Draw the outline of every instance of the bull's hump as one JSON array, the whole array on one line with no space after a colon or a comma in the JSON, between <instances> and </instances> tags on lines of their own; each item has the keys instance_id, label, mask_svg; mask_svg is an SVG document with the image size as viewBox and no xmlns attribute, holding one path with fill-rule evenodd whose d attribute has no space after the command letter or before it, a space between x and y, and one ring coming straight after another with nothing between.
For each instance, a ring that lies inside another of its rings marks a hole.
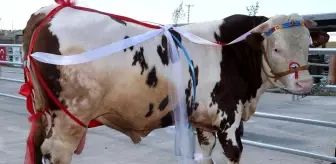
<instances>
[{"instance_id":1,"label":"bull's hump","mask_svg":"<svg viewBox=\"0 0 336 164\"><path fill-rule=\"evenodd\" d=\"M37 52L44 52L59 55L61 54L60 50L60 46L58 38L54 35L52 33L49 29L50 28L50 24L46 24L41 27L41 28L35 42L34 48L32 53ZM36 62L37 67L47 85L55 96L59 98L61 91L62 93L62 88L60 83L60 79L61 77L59 68L55 65ZM27 50L30 43L30 37L27 37L27 35L31 35L33 31L34 31L36 26L26 26L25 30L24 39L24 43L25 50ZM58 109L58 107L48 96L48 100L47 100L51 110L56 109ZM33 15L30 20L34 19ZM42 14L38 14L40 15L36 15L36 18L37 17Z\"/></svg>"},{"instance_id":2,"label":"bull's hump","mask_svg":"<svg viewBox=\"0 0 336 164\"><path fill-rule=\"evenodd\" d=\"M240 110L246 108L247 112L255 107L257 101L259 96L258 91L263 83L261 75L261 69L262 55L261 51L256 51L244 41L243 41L223 47L221 54L223 59L220 64L221 66L220 79L215 85L211 94L212 101L209 105L209 107L216 106L228 116L223 122L222 128L225 129L227 125L232 125L235 121L235 114L238 109L237 104L247 105ZM237 38L261 23L265 20L258 17L243 15L233 15L225 18L224 23L220 25L220 32L214 34L215 41L228 43Z\"/></svg>"},{"instance_id":3,"label":"bull's hump","mask_svg":"<svg viewBox=\"0 0 336 164\"><path fill-rule=\"evenodd\" d=\"M42 7L33 14L34 15L42 14L46 15L51 11L59 5L53 4L51 5L50 5Z\"/></svg>"}]
</instances>

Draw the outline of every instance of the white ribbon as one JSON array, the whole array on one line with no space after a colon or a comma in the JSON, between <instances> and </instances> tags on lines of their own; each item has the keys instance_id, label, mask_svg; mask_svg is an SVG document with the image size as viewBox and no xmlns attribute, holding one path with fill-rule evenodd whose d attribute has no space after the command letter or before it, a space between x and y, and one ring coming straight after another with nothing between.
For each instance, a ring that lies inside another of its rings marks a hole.
<instances>
[{"instance_id":1,"label":"white ribbon","mask_svg":"<svg viewBox=\"0 0 336 164\"><path fill-rule=\"evenodd\" d=\"M112 55L112 54L150 39L158 35L162 34L163 31L167 38L170 45L174 45L174 42L168 29L173 28L177 32L186 38L195 43L204 45L223 46L207 40L206 40L186 31L179 27L165 26L159 29L152 30L144 34L139 35L128 38L99 48L88 51L83 53L75 54L67 56L58 55L42 52L36 52L32 54L33 58L41 62L58 65L68 65L79 64L88 62L107 56ZM179 57L175 56L177 54L177 48L174 46L170 46L171 50L171 58L173 62L179 59ZM247 35L251 32L249 31L226 45L234 44L241 41L245 39Z\"/></svg>"},{"instance_id":2,"label":"white ribbon","mask_svg":"<svg viewBox=\"0 0 336 164\"><path fill-rule=\"evenodd\" d=\"M82 53L68 56L64 56L58 55L42 52L36 52L32 54L32 57L37 60L41 62L58 65L68 65L79 64L92 61L106 56L112 55L112 54L122 50L140 43L150 39L164 32L164 29L157 29L148 32L144 34L139 35L115 42L111 44L95 49Z\"/></svg>"},{"instance_id":3,"label":"white ribbon","mask_svg":"<svg viewBox=\"0 0 336 164\"><path fill-rule=\"evenodd\" d=\"M178 53L177 48L174 41L172 36L169 30L169 29L173 27L170 25L168 26L162 26L162 27L164 30L164 35L167 37L168 43L169 46L167 47L169 48L168 53L169 51L168 55L170 55L170 58L173 63L174 63L180 59L178 58L180 58Z\"/></svg>"},{"instance_id":4,"label":"white ribbon","mask_svg":"<svg viewBox=\"0 0 336 164\"><path fill-rule=\"evenodd\" d=\"M223 46L222 45L206 40L189 32L188 32L183 29L179 27L173 27L174 30L191 41L194 43L195 43L199 44L204 45L221 46ZM227 44L225 45L230 45L241 41L245 39L250 33L251 35L251 30L247 32L234 40Z\"/></svg>"},{"instance_id":5,"label":"white ribbon","mask_svg":"<svg viewBox=\"0 0 336 164\"><path fill-rule=\"evenodd\" d=\"M290 75L290 79L294 79L295 75L295 73L291 73Z\"/></svg>"}]
</instances>

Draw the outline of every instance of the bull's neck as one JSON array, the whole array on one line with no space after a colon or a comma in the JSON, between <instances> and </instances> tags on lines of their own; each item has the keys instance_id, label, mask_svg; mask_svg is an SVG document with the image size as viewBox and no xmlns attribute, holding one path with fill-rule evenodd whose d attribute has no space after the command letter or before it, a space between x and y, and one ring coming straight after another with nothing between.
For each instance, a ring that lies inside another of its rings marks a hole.
<instances>
[{"instance_id":1,"label":"bull's neck","mask_svg":"<svg viewBox=\"0 0 336 164\"><path fill-rule=\"evenodd\" d=\"M236 90L240 87L247 88L248 91L238 96L243 101L248 101L252 98L258 97L265 92L269 85L267 77L262 70L262 58L261 52L256 52L249 48L245 42L240 42L233 45L226 47L226 46L222 48L221 60L220 64L221 70L219 85L221 92L225 90L227 91L232 89ZM214 21L191 24L180 27L187 31L192 33L204 39L215 42L222 42L227 43L240 36L240 34L230 40L224 39L219 37L226 37L226 34L221 34L222 32L226 33L230 36L230 30L220 30L223 24L223 20L218 20ZM237 81L241 81L243 86L237 86ZM237 93L235 90L230 93Z\"/></svg>"},{"instance_id":2,"label":"bull's neck","mask_svg":"<svg viewBox=\"0 0 336 164\"><path fill-rule=\"evenodd\" d=\"M262 84L261 85L259 89L257 94L259 94L259 96L265 92L266 92L266 91L271 85L271 84L268 78L264 72L265 71L261 71Z\"/></svg>"},{"instance_id":3,"label":"bull's neck","mask_svg":"<svg viewBox=\"0 0 336 164\"><path fill-rule=\"evenodd\" d=\"M265 90L264 88L267 88L267 79L265 75L262 70L262 52L255 50L251 47L244 41L228 46L222 47L222 60L220 64L221 66L221 80L222 90L233 90L230 92L237 95L232 95L228 94L228 96L234 96L237 101L241 100L243 104L244 103L260 96ZM222 40L227 37L231 37L230 40L234 38L228 34L218 34L218 38Z\"/></svg>"},{"instance_id":4,"label":"bull's neck","mask_svg":"<svg viewBox=\"0 0 336 164\"><path fill-rule=\"evenodd\" d=\"M274 80L272 79L271 79L266 75L265 71L269 72L268 73L269 75L271 71L270 70L269 66L266 61L264 57L262 57L261 73L262 83L260 90L261 94L265 92L271 85L271 84L270 80ZM262 54L265 55L267 54Z\"/></svg>"}]
</instances>

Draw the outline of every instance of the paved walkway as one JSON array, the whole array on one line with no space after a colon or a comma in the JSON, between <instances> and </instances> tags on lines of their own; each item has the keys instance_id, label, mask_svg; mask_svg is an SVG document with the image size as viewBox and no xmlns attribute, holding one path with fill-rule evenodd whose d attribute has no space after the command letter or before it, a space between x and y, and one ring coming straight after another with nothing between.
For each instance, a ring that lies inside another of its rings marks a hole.
<instances>
[{"instance_id":1,"label":"paved walkway","mask_svg":"<svg viewBox=\"0 0 336 164\"><path fill-rule=\"evenodd\" d=\"M177 163L173 151L173 135L168 128L154 131L148 137L144 138L140 144L134 145L129 138L120 133L105 127L99 127L94 129L90 129L88 134L86 146L83 153L78 156L74 156L73 163L76 164L172 164ZM249 122L245 123L245 134L244 139L304 150L327 155L334 155L336 144L336 129L301 124L253 117ZM27 120L28 114L25 107L25 103L21 100L6 98L0 96L0 164L22 164L24 156L26 138L28 133L29 124ZM257 111L277 114L336 122L336 97L307 97L299 101L293 102L290 95L269 93L266 93L262 98ZM329 164L331 163L312 159L245 145L243 155L242 164ZM20 84L7 82L0 80L0 92L18 95L17 92ZM223 164L223 156L218 143L213 154L214 160L219 164ZM22 79L22 74L15 73L7 73L2 72L3 77L19 78ZM4 71L13 70L17 72L23 72L16 69L7 69Z\"/></svg>"}]
</instances>

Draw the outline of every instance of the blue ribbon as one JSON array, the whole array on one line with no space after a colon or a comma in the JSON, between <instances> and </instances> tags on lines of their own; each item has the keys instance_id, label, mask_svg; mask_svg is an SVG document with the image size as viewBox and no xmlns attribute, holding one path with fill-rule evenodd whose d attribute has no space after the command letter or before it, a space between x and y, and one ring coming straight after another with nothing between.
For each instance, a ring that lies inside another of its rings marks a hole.
<instances>
[{"instance_id":1,"label":"blue ribbon","mask_svg":"<svg viewBox=\"0 0 336 164\"><path fill-rule=\"evenodd\" d=\"M186 58L190 68L191 68L192 79L193 83L193 94L191 107L193 110L194 104L195 106L196 90L196 77L193 64L192 64L189 53L187 51L185 48L177 38L172 34L173 35L171 35L173 39L177 42L178 46L183 50L184 55ZM188 128L192 127L191 126L188 122Z\"/></svg>"},{"instance_id":2,"label":"blue ribbon","mask_svg":"<svg viewBox=\"0 0 336 164\"><path fill-rule=\"evenodd\" d=\"M302 26L305 24L301 21L296 20L292 21L291 21L283 23L279 25L275 26L267 31L263 33L265 34L264 35L268 36L272 34L275 31L279 29L282 29L292 27Z\"/></svg>"}]
</instances>

